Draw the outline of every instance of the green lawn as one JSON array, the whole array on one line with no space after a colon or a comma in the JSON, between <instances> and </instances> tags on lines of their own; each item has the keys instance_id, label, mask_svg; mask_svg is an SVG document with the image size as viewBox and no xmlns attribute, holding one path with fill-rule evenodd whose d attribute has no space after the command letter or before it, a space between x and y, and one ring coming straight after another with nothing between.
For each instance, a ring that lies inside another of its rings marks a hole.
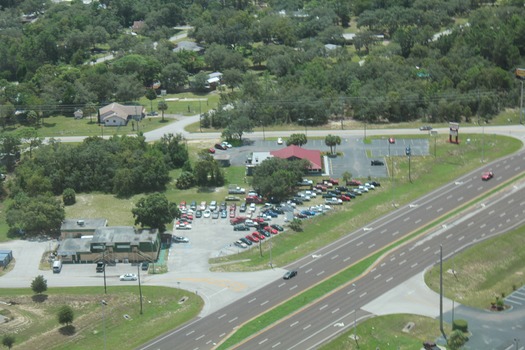
<instances>
[{"instance_id":1,"label":"green lawn","mask_svg":"<svg viewBox=\"0 0 525 350\"><path fill-rule=\"evenodd\" d=\"M135 348L157 336L162 334L197 316L203 306L203 300L186 291L172 288L142 286L143 301L142 314L140 314L139 292L137 286L121 287L110 286L106 295L102 287L50 288L43 294L47 295L42 302L33 300L31 289L0 289L0 298L15 303L11 305L0 305L1 313L12 318L11 322L1 325L0 334L15 334L15 346L23 344L23 349L64 349L73 350L104 349L104 337L107 349ZM69 305L74 309L73 333L67 335L56 320L56 312L61 305ZM102 310L101 299L107 301L107 306ZM184 296L189 297L184 303L179 302Z\"/></svg>"}]
</instances>

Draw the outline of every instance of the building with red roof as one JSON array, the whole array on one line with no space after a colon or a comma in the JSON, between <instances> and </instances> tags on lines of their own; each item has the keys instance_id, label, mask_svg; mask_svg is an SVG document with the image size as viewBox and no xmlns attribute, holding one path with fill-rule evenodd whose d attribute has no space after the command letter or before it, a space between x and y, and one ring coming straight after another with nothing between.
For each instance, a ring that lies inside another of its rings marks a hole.
<instances>
[{"instance_id":1,"label":"building with red roof","mask_svg":"<svg viewBox=\"0 0 525 350\"><path fill-rule=\"evenodd\" d=\"M282 149L269 152L272 156L284 159L292 160L301 159L307 159L310 163L309 171L321 173L322 171L322 161L321 152L318 150L309 150L295 145L291 145Z\"/></svg>"}]
</instances>

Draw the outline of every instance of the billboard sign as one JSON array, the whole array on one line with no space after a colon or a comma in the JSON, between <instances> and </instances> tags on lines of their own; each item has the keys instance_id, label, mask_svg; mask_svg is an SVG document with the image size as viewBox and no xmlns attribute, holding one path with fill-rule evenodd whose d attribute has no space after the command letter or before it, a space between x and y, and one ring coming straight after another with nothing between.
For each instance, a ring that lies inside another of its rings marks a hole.
<instances>
[{"instance_id":1,"label":"billboard sign","mask_svg":"<svg viewBox=\"0 0 525 350\"><path fill-rule=\"evenodd\" d=\"M525 80L525 68L516 68L515 73L516 78L523 80Z\"/></svg>"}]
</instances>

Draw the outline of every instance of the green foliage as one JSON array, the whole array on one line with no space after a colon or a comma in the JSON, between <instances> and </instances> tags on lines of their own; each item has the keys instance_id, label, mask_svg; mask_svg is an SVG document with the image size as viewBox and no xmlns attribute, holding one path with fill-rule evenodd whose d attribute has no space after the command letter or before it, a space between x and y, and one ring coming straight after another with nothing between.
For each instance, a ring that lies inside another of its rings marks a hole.
<instances>
[{"instance_id":1,"label":"green foliage","mask_svg":"<svg viewBox=\"0 0 525 350\"><path fill-rule=\"evenodd\" d=\"M37 294L41 294L47 290L47 281L48 280L44 279L43 275L37 275L39 276L35 277L31 283L31 288L33 292Z\"/></svg>"},{"instance_id":2,"label":"green foliage","mask_svg":"<svg viewBox=\"0 0 525 350\"><path fill-rule=\"evenodd\" d=\"M341 144L341 140L340 136L328 134L325 138L325 144L330 147L330 153L333 155L335 153L337 145L339 145Z\"/></svg>"},{"instance_id":3,"label":"green foliage","mask_svg":"<svg viewBox=\"0 0 525 350\"><path fill-rule=\"evenodd\" d=\"M76 192L71 188L65 188L62 194L62 198L64 205L72 205L76 203Z\"/></svg>"},{"instance_id":4,"label":"green foliage","mask_svg":"<svg viewBox=\"0 0 525 350\"><path fill-rule=\"evenodd\" d=\"M449 336L447 342L447 344L451 350L457 350L462 348L468 340L468 336L465 335L461 330L457 329L452 331L452 332Z\"/></svg>"},{"instance_id":5,"label":"green foliage","mask_svg":"<svg viewBox=\"0 0 525 350\"><path fill-rule=\"evenodd\" d=\"M193 173L189 171L183 171L177 180L176 184L176 188L183 190L184 189L188 189L196 185L196 181L195 177Z\"/></svg>"},{"instance_id":6,"label":"green foliage","mask_svg":"<svg viewBox=\"0 0 525 350\"><path fill-rule=\"evenodd\" d=\"M50 194L39 195L31 197L20 191L8 206L6 213L6 221L10 228L10 232L25 232L26 235L31 236L42 234L46 234L55 235L59 233L62 222L65 217L65 211L60 201Z\"/></svg>"},{"instance_id":7,"label":"green foliage","mask_svg":"<svg viewBox=\"0 0 525 350\"><path fill-rule=\"evenodd\" d=\"M194 180L196 185L205 187L208 186L220 186L224 185L225 179L223 170L220 168L218 163L212 156L205 152L200 153L200 158L196 162L194 166L193 171ZM186 179L191 180L189 177Z\"/></svg>"},{"instance_id":8,"label":"green foliage","mask_svg":"<svg viewBox=\"0 0 525 350\"><path fill-rule=\"evenodd\" d=\"M452 330L460 330L460 331L465 333L468 332L468 323L466 320L462 319L456 319L453 321Z\"/></svg>"},{"instance_id":9,"label":"green foliage","mask_svg":"<svg viewBox=\"0 0 525 350\"><path fill-rule=\"evenodd\" d=\"M180 212L175 203L169 202L165 195L160 193L155 193L140 199L132 210L133 217L135 218L135 224L142 227L157 228L162 234L166 229L166 225L170 223L176 217L180 217Z\"/></svg>"},{"instance_id":10,"label":"green foliage","mask_svg":"<svg viewBox=\"0 0 525 350\"><path fill-rule=\"evenodd\" d=\"M69 325L73 323L74 317L74 313L73 309L69 306L68 305L64 305L59 308L59 309L57 313L57 318L58 322L62 325Z\"/></svg>"},{"instance_id":11,"label":"green foliage","mask_svg":"<svg viewBox=\"0 0 525 350\"><path fill-rule=\"evenodd\" d=\"M293 145L302 146L307 143L307 138L305 134L291 134L289 138L286 141L287 146Z\"/></svg>"},{"instance_id":12,"label":"green foliage","mask_svg":"<svg viewBox=\"0 0 525 350\"><path fill-rule=\"evenodd\" d=\"M2 345L8 348L9 349L11 349L15 342L15 338L13 335L7 334L3 336L2 341Z\"/></svg>"},{"instance_id":13,"label":"green foliage","mask_svg":"<svg viewBox=\"0 0 525 350\"><path fill-rule=\"evenodd\" d=\"M302 220L295 218L290 222L289 226L293 231L298 232L302 232L303 230L302 224Z\"/></svg>"},{"instance_id":14,"label":"green foliage","mask_svg":"<svg viewBox=\"0 0 525 350\"><path fill-rule=\"evenodd\" d=\"M262 162L256 167L252 183L253 187L257 189L260 194L267 198L273 198L274 200L281 201L287 198L294 193L296 183L302 180L305 171L309 165L308 161L302 160L290 160L273 157Z\"/></svg>"}]
</instances>

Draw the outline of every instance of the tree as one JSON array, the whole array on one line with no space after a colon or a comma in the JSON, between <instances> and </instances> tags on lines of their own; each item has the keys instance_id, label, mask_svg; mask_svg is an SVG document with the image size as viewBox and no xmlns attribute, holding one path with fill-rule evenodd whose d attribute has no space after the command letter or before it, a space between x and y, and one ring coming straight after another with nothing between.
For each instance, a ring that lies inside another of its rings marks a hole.
<instances>
[{"instance_id":1,"label":"tree","mask_svg":"<svg viewBox=\"0 0 525 350\"><path fill-rule=\"evenodd\" d=\"M451 332L447 341L447 344L451 350L457 350L461 348L468 340L468 336L467 336L460 330L455 330Z\"/></svg>"},{"instance_id":2,"label":"tree","mask_svg":"<svg viewBox=\"0 0 525 350\"><path fill-rule=\"evenodd\" d=\"M183 171L177 180L176 184L176 188L181 189L188 189L194 186L196 182L195 177L192 172L188 171Z\"/></svg>"},{"instance_id":3,"label":"tree","mask_svg":"<svg viewBox=\"0 0 525 350\"><path fill-rule=\"evenodd\" d=\"M180 212L175 203L169 202L165 195L160 193L155 193L140 199L136 205L132 210L133 217L135 218L135 225L140 224L141 227L157 228L162 234L166 229L166 225L170 223L176 217L180 217Z\"/></svg>"},{"instance_id":4,"label":"tree","mask_svg":"<svg viewBox=\"0 0 525 350\"><path fill-rule=\"evenodd\" d=\"M290 222L289 226L293 231L298 232L302 232L303 230L302 226L302 222L300 219L296 218L295 218Z\"/></svg>"},{"instance_id":5,"label":"tree","mask_svg":"<svg viewBox=\"0 0 525 350\"><path fill-rule=\"evenodd\" d=\"M64 205L72 205L76 203L76 194L74 189L70 188L66 188L63 192L62 197Z\"/></svg>"},{"instance_id":6,"label":"tree","mask_svg":"<svg viewBox=\"0 0 525 350\"><path fill-rule=\"evenodd\" d=\"M328 134L325 138L325 144L330 147L330 152L333 156L334 152L335 154L336 146L341 144L341 140L340 136Z\"/></svg>"},{"instance_id":7,"label":"tree","mask_svg":"<svg viewBox=\"0 0 525 350\"><path fill-rule=\"evenodd\" d=\"M38 276L34 278L34 279L31 283L31 288L35 294L41 294L47 290L47 281L48 280L44 279L43 275L38 275Z\"/></svg>"},{"instance_id":8,"label":"tree","mask_svg":"<svg viewBox=\"0 0 525 350\"><path fill-rule=\"evenodd\" d=\"M29 144L29 157L32 158L32 150L35 148L39 147L43 142L43 138L42 138L38 136L38 132L39 131L34 128L30 127L19 129L18 134L21 140L21 142L25 142Z\"/></svg>"},{"instance_id":9,"label":"tree","mask_svg":"<svg viewBox=\"0 0 525 350\"><path fill-rule=\"evenodd\" d=\"M23 230L29 236L35 236L39 234L47 234L54 235L60 232L60 228L62 223L65 218L65 211L60 201L50 194L43 194L31 197L22 192L15 196L14 200L9 205L6 212L6 221L9 226L11 231L16 231Z\"/></svg>"},{"instance_id":10,"label":"tree","mask_svg":"<svg viewBox=\"0 0 525 350\"><path fill-rule=\"evenodd\" d=\"M164 120L164 113L168 108L168 106L166 102L164 101L159 101L157 107L161 112L161 118L163 122Z\"/></svg>"},{"instance_id":11,"label":"tree","mask_svg":"<svg viewBox=\"0 0 525 350\"><path fill-rule=\"evenodd\" d=\"M305 171L309 164L307 160L296 160L290 161L286 159L276 158L271 158L264 161L256 167L252 183L254 188L265 197L275 199L273 200L281 201L291 196L295 191L295 187L296 183L302 180Z\"/></svg>"},{"instance_id":12,"label":"tree","mask_svg":"<svg viewBox=\"0 0 525 350\"><path fill-rule=\"evenodd\" d=\"M287 146L294 145L301 146L307 143L307 138L305 134L292 134L286 141Z\"/></svg>"},{"instance_id":13,"label":"tree","mask_svg":"<svg viewBox=\"0 0 525 350\"><path fill-rule=\"evenodd\" d=\"M16 161L20 158L20 150L21 140L19 136L12 133L2 133L0 136L0 151L4 156L4 163L8 171L13 171Z\"/></svg>"},{"instance_id":14,"label":"tree","mask_svg":"<svg viewBox=\"0 0 525 350\"><path fill-rule=\"evenodd\" d=\"M156 99L157 98L157 94L155 90L152 88L148 88L146 91L145 96L149 101L150 99L150 106L151 108L150 113L154 112L153 111L153 105L152 101Z\"/></svg>"},{"instance_id":15,"label":"tree","mask_svg":"<svg viewBox=\"0 0 525 350\"><path fill-rule=\"evenodd\" d=\"M9 349L11 349L13 345L15 342L15 338L13 335L5 334L2 340L2 345L3 345Z\"/></svg>"},{"instance_id":16,"label":"tree","mask_svg":"<svg viewBox=\"0 0 525 350\"><path fill-rule=\"evenodd\" d=\"M60 307L57 313L57 317L58 321L61 325L65 325L67 326L71 324L73 322L74 318L74 312L73 310L70 306L66 305L62 305L64 306Z\"/></svg>"}]
</instances>

